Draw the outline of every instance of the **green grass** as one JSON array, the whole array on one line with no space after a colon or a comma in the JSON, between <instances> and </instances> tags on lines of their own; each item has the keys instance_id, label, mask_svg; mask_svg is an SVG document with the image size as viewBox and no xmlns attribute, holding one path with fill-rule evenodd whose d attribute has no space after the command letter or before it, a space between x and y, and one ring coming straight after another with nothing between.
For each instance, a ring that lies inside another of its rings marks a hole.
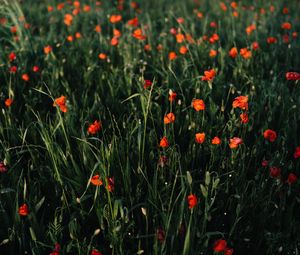
<instances>
[{"instance_id":1,"label":"green grass","mask_svg":"<svg viewBox=\"0 0 300 255\"><path fill-rule=\"evenodd\" d=\"M32 1L0 0L0 160L8 170L0 172L0 254L50 254L58 242L61 247L60 254L90 254L96 249L104 254L227 254L214 252L215 240L224 239L235 254L298 254L300 247L300 181L288 185L287 179L290 173L300 176L299 159L294 157L295 148L300 145L300 98L299 81L286 81L286 72L300 72L300 50L299 1L239 1L237 7L238 17L234 17L230 2L225 0L227 11L220 9L220 1L138 1L138 9L132 8L129 1L102 1L100 6L94 1L82 0L80 10L69 27L64 22L64 16L74 11L73 1L66 2L63 9L57 10L58 1ZM234 59L227 54L232 47L247 48L253 53L250 59L244 59L240 54ZM248 95L249 111L232 107L234 98ZM177 43L171 28L176 28L178 33L192 36L193 40ZM205 101L206 110L197 112L191 105L194 98ZM67 113L52 104L61 96L66 96ZM88 127L96 120L102 121L101 129L94 134L88 133ZM277 138L273 143L266 139L263 134L268 128L277 132ZM118 46L111 46L110 42L115 28L121 32ZM216 70L216 76L209 82L202 79L204 72L211 69ZM235 149L228 147L232 137L240 137L244 142ZM133 37L132 32L140 27L147 38L142 41ZM164 125L164 115L172 111L176 118L174 123ZM194 208L189 208L188 197L194 193L199 201ZM111 24L108 17L113 14L123 15L120 23ZM279 167L282 171L278 178L270 177L271 167ZM99 175L103 183L98 187L89 182L94 175ZM202 132L206 135L204 143L195 143L195 134ZM162 136L167 136L170 146L162 149L159 145ZM130 27L126 21L138 16L139 27ZM28 204L29 213L25 216L19 215L19 207ZM205 34L209 38L215 33L219 35L219 40L212 43L204 39ZM239 115L243 112L249 115L249 123L242 124ZM168 98L170 90L177 93L176 101L170 102ZM252 23L257 29L247 36L246 29ZM286 31L280 27L285 22L291 23L292 28ZM217 135L222 143L216 146L210 142ZM275 44L266 43L269 36L278 38ZM178 51L183 44L189 51L184 55ZM208 55L211 49L217 50L217 56L213 58ZM178 57L171 61L168 56L173 50ZM152 80L152 87L144 88L145 80ZM43 53L46 45L53 47L49 54ZM16 53L16 60L9 61L10 52ZM251 44L256 41L261 48L253 50ZM16 74L9 71L11 66L18 66ZM14 100L8 108L5 104L7 98ZM284 34L289 35L289 43L281 39ZM102 60L97 56L104 52L108 57ZM89 12L82 11L85 5L92 7ZM26 73L30 81L24 81L21 76ZM282 13L284 6L289 8L289 14ZM101 25L101 33L95 31L96 25ZM35 65L39 67L38 73L31 70ZM268 160L268 166L262 166L262 160ZM180 17L185 18L182 24L176 20ZM66 39L70 34L74 37L71 42ZM151 50L145 50L145 44L150 44ZM197 17L197 12L202 12L203 18ZM216 22L217 28L211 27L211 22ZM77 32L81 33L81 38L75 38ZM48 11L47 6L52 6L54 11ZM272 3L275 9L270 11Z\"/></svg>"}]
</instances>

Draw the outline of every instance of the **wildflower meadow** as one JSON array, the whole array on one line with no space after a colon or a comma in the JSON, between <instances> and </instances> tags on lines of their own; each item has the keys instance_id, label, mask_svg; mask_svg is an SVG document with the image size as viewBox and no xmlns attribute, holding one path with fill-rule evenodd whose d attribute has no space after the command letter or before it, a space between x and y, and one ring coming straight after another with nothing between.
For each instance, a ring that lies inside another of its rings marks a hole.
<instances>
[{"instance_id":1,"label":"wildflower meadow","mask_svg":"<svg viewBox=\"0 0 300 255\"><path fill-rule=\"evenodd\" d=\"M300 6L300 0L236 0L100 0L0 0L0 255L134 255L248 255L300 255Z\"/></svg>"}]
</instances>

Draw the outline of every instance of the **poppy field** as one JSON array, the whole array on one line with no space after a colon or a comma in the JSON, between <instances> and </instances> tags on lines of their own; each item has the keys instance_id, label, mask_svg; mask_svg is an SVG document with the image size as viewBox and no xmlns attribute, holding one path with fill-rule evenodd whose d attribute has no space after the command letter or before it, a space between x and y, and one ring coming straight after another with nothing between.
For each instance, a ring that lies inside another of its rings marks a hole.
<instances>
[{"instance_id":1,"label":"poppy field","mask_svg":"<svg viewBox=\"0 0 300 255\"><path fill-rule=\"evenodd\" d=\"M271 254L296 255L300 252L300 109L300 0L257 1L201 0L111 0L107 1L85 0L0 0L0 254L101 255L136 255L183 254L222 255Z\"/></svg>"}]
</instances>

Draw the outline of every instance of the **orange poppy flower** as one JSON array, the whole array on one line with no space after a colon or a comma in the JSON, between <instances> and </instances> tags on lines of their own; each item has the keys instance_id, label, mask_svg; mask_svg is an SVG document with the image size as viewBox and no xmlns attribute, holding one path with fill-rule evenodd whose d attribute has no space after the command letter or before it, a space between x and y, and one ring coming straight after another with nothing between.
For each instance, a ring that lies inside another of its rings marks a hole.
<instances>
[{"instance_id":1,"label":"orange poppy flower","mask_svg":"<svg viewBox=\"0 0 300 255\"><path fill-rule=\"evenodd\" d=\"M246 28L246 32L248 36L249 35L255 30L256 30L256 25L252 24Z\"/></svg>"},{"instance_id":2,"label":"orange poppy flower","mask_svg":"<svg viewBox=\"0 0 300 255\"><path fill-rule=\"evenodd\" d=\"M28 74L23 74L22 76L22 80L26 81L27 83L29 80L30 79Z\"/></svg>"},{"instance_id":3,"label":"orange poppy flower","mask_svg":"<svg viewBox=\"0 0 300 255\"><path fill-rule=\"evenodd\" d=\"M77 32L75 34L75 38L78 39L82 38L81 37L81 33Z\"/></svg>"},{"instance_id":4,"label":"orange poppy flower","mask_svg":"<svg viewBox=\"0 0 300 255\"><path fill-rule=\"evenodd\" d=\"M67 41L72 42L74 39L72 35L68 35L70 36L67 36Z\"/></svg>"},{"instance_id":5,"label":"orange poppy flower","mask_svg":"<svg viewBox=\"0 0 300 255\"><path fill-rule=\"evenodd\" d=\"M196 111L205 110L205 104L203 100L199 99L193 99L192 102L192 106Z\"/></svg>"},{"instance_id":6,"label":"orange poppy flower","mask_svg":"<svg viewBox=\"0 0 300 255\"><path fill-rule=\"evenodd\" d=\"M133 37L139 40L145 40L147 38L143 33L142 29L136 29L132 34Z\"/></svg>"},{"instance_id":7,"label":"orange poppy flower","mask_svg":"<svg viewBox=\"0 0 300 255\"><path fill-rule=\"evenodd\" d=\"M96 25L95 30L94 28L95 32L100 33L101 31L101 26L100 25Z\"/></svg>"},{"instance_id":8,"label":"orange poppy flower","mask_svg":"<svg viewBox=\"0 0 300 255\"><path fill-rule=\"evenodd\" d=\"M95 134L100 130L102 125L100 121L95 120L93 124L91 124L88 128L88 133L91 134Z\"/></svg>"},{"instance_id":9,"label":"orange poppy flower","mask_svg":"<svg viewBox=\"0 0 300 255\"><path fill-rule=\"evenodd\" d=\"M270 141L270 142L274 142L276 140L277 136L276 132L270 129L266 129L268 130L265 130L263 134L264 138Z\"/></svg>"},{"instance_id":10,"label":"orange poppy flower","mask_svg":"<svg viewBox=\"0 0 300 255\"><path fill-rule=\"evenodd\" d=\"M214 78L216 74L216 71L213 69L205 71L204 72L204 76L202 78L203 81L212 81Z\"/></svg>"},{"instance_id":11,"label":"orange poppy flower","mask_svg":"<svg viewBox=\"0 0 300 255\"><path fill-rule=\"evenodd\" d=\"M236 97L233 102L232 104L233 108L239 108L243 110L248 110L248 96L238 96L240 97Z\"/></svg>"},{"instance_id":12,"label":"orange poppy flower","mask_svg":"<svg viewBox=\"0 0 300 255\"><path fill-rule=\"evenodd\" d=\"M213 49L211 49L209 55L212 59L214 57L217 56L217 51Z\"/></svg>"},{"instance_id":13,"label":"orange poppy flower","mask_svg":"<svg viewBox=\"0 0 300 255\"><path fill-rule=\"evenodd\" d=\"M49 12L51 12L55 9L51 6L47 6L47 11Z\"/></svg>"},{"instance_id":14,"label":"orange poppy flower","mask_svg":"<svg viewBox=\"0 0 300 255\"><path fill-rule=\"evenodd\" d=\"M227 11L227 5L226 7L225 3L221 2L220 5L220 7L224 12Z\"/></svg>"},{"instance_id":15,"label":"orange poppy flower","mask_svg":"<svg viewBox=\"0 0 300 255\"><path fill-rule=\"evenodd\" d=\"M171 112L167 114L164 116L164 124L169 124L175 122L175 115Z\"/></svg>"},{"instance_id":16,"label":"orange poppy flower","mask_svg":"<svg viewBox=\"0 0 300 255\"><path fill-rule=\"evenodd\" d=\"M183 46L181 46L179 50L180 54L185 55L188 51L187 47Z\"/></svg>"},{"instance_id":17,"label":"orange poppy flower","mask_svg":"<svg viewBox=\"0 0 300 255\"><path fill-rule=\"evenodd\" d=\"M115 23L117 23L121 21L122 20L122 16L120 15L111 15L109 19L110 22L114 24Z\"/></svg>"},{"instance_id":18,"label":"orange poppy flower","mask_svg":"<svg viewBox=\"0 0 300 255\"><path fill-rule=\"evenodd\" d=\"M101 180L99 175L95 175L91 178L90 183L91 183L96 186L101 186L103 184L102 180Z\"/></svg>"},{"instance_id":19,"label":"orange poppy flower","mask_svg":"<svg viewBox=\"0 0 300 255\"><path fill-rule=\"evenodd\" d=\"M243 140L242 139L237 137L232 137L234 138L230 139L229 147L232 149L234 149L238 148L239 145L243 143Z\"/></svg>"},{"instance_id":20,"label":"orange poppy flower","mask_svg":"<svg viewBox=\"0 0 300 255\"><path fill-rule=\"evenodd\" d=\"M169 58L169 60L173 60L177 58L177 54L174 52L170 52L168 56Z\"/></svg>"},{"instance_id":21,"label":"orange poppy flower","mask_svg":"<svg viewBox=\"0 0 300 255\"><path fill-rule=\"evenodd\" d=\"M114 36L111 40L110 43L112 46L117 46L119 42L118 38Z\"/></svg>"},{"instance_id":22,"label":"orange poppy flower","mask_svg":"<svg viewBox=\"0 0 300 255\"><path fill-rule=\"evenodd\" d=\"M64 8L65 4L63 3L59 3L57 6L57 10L62 10Z\"/></svg>"},{"instance_id":23,"label":"orange poppy flower","mask_svg":"<svg viewBox=\"0 0 300 255\"><path fill-rule=\"evenodd\" d=\"M120 30L116 29L113 29L113 36L117 38L121 37L122 34Z\"/></svg>"},{"instance_id":24,"label":"orange poppy flower","mask_svg":"<svg viewBox=\"0 0 300 255\"><path fill-rule=\"evenodd\" d=\"M59 107L61 111L65 113L66 112L68 111L66 104L66 98L65 96L61 96L61 97L55 99L54 103L53 104L54 107L57 106Z\"/></svg>"},{"instance_id":25,"label":"orange poppy flower","mask_svg":"<svg viewBox=\"0 0 300 255\"><path fill-rule=\"evenodd\" d=\"M85 12L89 12L91 9L92 8L88 5L85 5L83 8L84 13Z\"/></svg>"},{"instance_id":26,"label":"orange poppy flower","mask_svg":"<svg viewBox=\"0 0 300 255\"><path fill-rule=\"evenodd\" d=\"M277 42L277 39L274 37L268 37L267 40L268 45L269 44L273 44Z\"/></svg>"},{"instance_id":27,"label":"orange poppy flower","mask_svg":"<svg viewBox=\"0 0 300 255\"><path fill-rule=\"evenodd\" d=\"M171 102L175 101L176 97L177 97L177 93L171 90L169 92L169 101Z\"/></svg>"},{"instance_id":28,"label":"orange poppy flower","mask_svg":"<svg viewBox=\"0 0 300 255\"><path fill-rule=\"evenodd\" d=\"M5 101L5 105L7 108L11 106L13 102L14 101L10 98L7 98Z\"/></svg>"},{"instance_id":29,"label":"orange poppy flower","mask_svg":"<svg viewBox=\"0 0 300 255\"><path fill-rule=\"evenodd\" d=\"M168 138L164 136L160 141L159 145L160 147L165 148L169 147L169 143L167 139Z\"/></svg>"},{"instance_id":30,"label":"orange poppy flower","mask_svg":"<svg viewBox=\"0 0 300 255\"><path fill-rule=\"evenodd\" d=\"M252 49L255 51L259 49L259 46L258 41L257 43L256 41L252 43Z\"/></svg>"},{"instance_id":31,"label":"orange poppy flower","mask_svg":"<svg viewBox=\"0 0 300 255\"><path fill-rule=\"evenodd\" d=\"M185 37L182 33L178 33L177 35L176 33L176 39L177 43L182 43L184 41Z\"/></svg>"},{"instance_id":32,"label":"orange poppy flower","mask_svg":"<svg viewBox=\"0 0 300 255\"><path fill-rule=\"evenodd\" d=\"M196 133L195 135L195 139L196 143L202 144L205 140L205 133L204 132L202 133Z\"/></svg>"},{"instance_id":33,"label":"orange poppy flower","mask_svg":"<svg viewBox=\"0 0 300 255\"><path fill-rule=\"evenodd\" d=\"M244 59L248 59L252 57L252 52L246 48L242 48L241 50L240 48L240 54Z\"/></svg>"},{"instance_id":34,"label":"orange poppy flower","mask_svg":"<svg viewBox=\"0 0 300 255\"><path fill-rule=\"evenodd\" d=\"M107 56L105 53L101 53L98 55L99 59L104 60L108 57Z\"/></svg>"},{"instance_id":35,"label":"orange poppy flower","mask_svg":"<svg viewBox=\"0 0 300 255\"><path fill-rule=\"evenodd\" d=\"M211 142L212 144L217 145L221 144L221 139L220 138L216 136L216 137L213 138Z\"/></svg>"},{"instance_id":36,"label":"orange poppy flower","mask_svg":"<svg viewBox=\"0 0 300 255\"><path fill-rule=\"evenodd\" d=\"M27 216L29 214L29 210L27 204L24 204L20 206L18 211L19 215L23 216Z\"/></svg>"},{"instance_id":37,"label":"orange poppy flower","mask_svg":"<svg viewBox=\"0 0 300 255\"><path fill-rule=\"evenodd\" d=\"M44 53L47 55L48 54L52 51L52 47L48 45L49 46L45 46L44 49Z\"/></svg>"},{"instance_id":38,"label":"orange poppy flower","mask_svg":"<svg viewBox=\"0 0 300 255\"><path fill-rule=\"evenodd\" d=\"M234 48L231 48L229 52L229 56L232 58L236 58L238 54L238 49L236 47L232 47Z\"/></svg>"},{"instance_id":39,"label":"orange poppy flower","mask_svg":"<svg viewBox=\"0 0 300 255\"><path fill-rule=\"evenodd\" d=\"M70 14L65 14L64 18L64 22L67 26L71 26L71 25L73 21L73 16Z\"/></svg>"}]
</instances>

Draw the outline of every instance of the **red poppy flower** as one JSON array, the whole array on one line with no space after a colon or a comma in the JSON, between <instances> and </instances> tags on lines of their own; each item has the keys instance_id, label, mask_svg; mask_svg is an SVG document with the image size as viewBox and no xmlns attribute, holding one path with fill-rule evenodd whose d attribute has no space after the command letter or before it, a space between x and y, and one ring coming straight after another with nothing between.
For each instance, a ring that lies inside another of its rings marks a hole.
<instances>
[{"instance_id":1,"label":"red poppy flower","mask_svg":"<svg viewBox=\"0 0 300 255\"><path fill-rule=\"evenodd\" d=\"M266 129L268 130L265 130L263 134L264 138L270 141L270 142L274 142L276 140L277 136L276 132L270 129Z\"/></svg>"},{"instance_id":2,"label":"red poppy flower","mask_svg":"<svg viewBox=\"0 0 300 255\"><path fill-rule=\"evenodd\" d=\"M168 138L164 136L161 140L159 144L160 147L164 148L169 147L169 143L167 139Z\"/></svg>"},{"instance_id":3,"label":"red poppy flower","mask_svg":"<svg viewBox=\"0 0 300 255\"><path fill-rule=\"evenodd\" d=\"M287 72L286 75L286 79L289 80L300 80L300 74L296 72Z\"/></svg>"},{"instance_id":4,"label":"red poppy flower","mask_svg":"<svg viewBox=\"0 0 300 255\"><path fill-rule=\"evenodd\" d=\"M103 254L99 251L95 249L94 248L91 252L91 255L101 255Z\"/></svg>"},{"instance_id":5,"label":"red poppy flower","mask_svg":"<svg viewBox=\"0 0 300 255\"><path fill-rule=\"evenodd\" d=\"M0 161L0 173L4 173L7 172L7 168L5 164L3 163L5 162Z\"/></svg>"},{"instance_id":6,"label":"red poppy flower","mask_svg":"<svg viewBox=\"0 0 300 255\"><path fill-rule=\"evenodd\" d=\"M290 186L291 185L295 183L296 181L297 183L297 179L298 179L296 175L293 173L291 173L288 175L287 182Z\"/></svg>"},{"instance_id":7,"label":"red poppy flower","mask_svg":"<svg viewBox=\"0 0 300 255\"><path fill-rule=\"evenodd\" d=\"M169 101L171 102L175 101L176 97L177 97L177 93L171 90L169 92Z\"/></svg>"},{"instance_id":8,"label":"red poppy flower","mask_svg":"<svg viewBox=\"0 0 300 255\"><path fill-rule=\"evenodd\" d=\"M95 175L91 178L90 182L94 185L97 186L101 186L103 184L102 180L101 180L99 175Z\"/></svg>"},{"instance_id":9,"label":"red poppy flower","mask_svg":"<svg viewBox=\"0 0 300 255\"><path fill-rule=\"evenodd\" d=\"M10 107L13 102L14 101L10 98L7 98L5 101L5 105L7 108Z\"/></svg>"},{"instance_id":10,"label":"red poppy flower","mask_svg":"<svg viewBox=\"0 0 300 255\"><path fill-rule=\"evenodd\" d=\"M19 215L23 216L27 216L29 214L29 210L27 204L24 204L20 206L18 211Z\"/></svg>"},{"instance_id":11,"label":"red poppy flower","mask_svg":"<svg viewBox=\"0 0 300 255\"><path fill-rule=\"evenodd\" d=\"M162 244L165 240L165 231L162 229L160 228L156 230L156 236L157 240L161 242Z\"/></svg>"},{"instance_id":12,"label":"red poppy flower","mask_svg":"<svg viewBox=\"0 0 300 255\"><path fill-rule=\"evenodd\" d=\"M216 252L221 252L225 251L227 247L227 243L226 240L222 239L218 239L220 240L216 240L213 246L213 250Z\"/></svg>"},{"instance_id":13,"label":"red poppy flower","mask_svg":"<svg viewBox=\"0 0 300 255\"><path fill-rule=\"evenodd\" d=\"M241 122L245 124L248 123L249 120L248 115L247 113L244 113L240 114L240 116Z\"/></svg>"},{"instance_id":14,"label":"red poppy flower","mask_svg":"<svg viewBox=\"0 0 300 255\"><path fill-rule=\"evenodd\" d=\"M216 137L213 138L211 142L212 144L217 145L221 144L221 139L220 138L216 136Z\"/></svg>"},{"instance_id":15,"label":"red poppy flower","mask_svg":"<svg viewBox=\"0 0 300 255\"><path fill-rule=\"evenodd\" d=\"M9 55L9 61L11 62L15 60L16 58L16 54L13 52L12 51Z\"/></svg>"},{"instance_id":16,"label":"red poppy flower","mask_svg":"<svg viewBox=\"0 0 300 255\"><path fill-rule=\"evenodd\" d=\"M202 80L205 81L212 81L214 78L216 74L216 71L213 69L209 69L211 70L204 71L204 76L202 76Z\"/></svg>"},{"instance_id":17,"label":"red poppy flower","mask_svg":"<svg viewBox=\"0 0 300 255\"><path fill-rule=\"evenodd\" d=\"M294 157L296 159L300 157L300 146L299 146L295 148Z\"/></svg>"},{"instance_id":18,"label":"red poppy flower","mask_svg":"<svg viewBox=\"0 0 300 255\"><path fill-rule=\"evenodd\" d=\"M61 97L55 99L54 103L53 104L54 107L57 106L59 107L61 111L65 113L66 111L67 113L68 109L66 105L66 98L65 96L61 96Z\"/></svg>"},{"instance_id":19,"label":"red poppy flower","mask_svg":"<svg viewBox=\"0 0 300 255\"><path fill-rule=\"evenodd\" d=\"M197 205L198 201L197 197L195 196L197 195L192 194L188 196L187 199L188 203L188 207L191 209L195 207Z\"/></svg>"},{"instance_id":20,"label":"red poppy flower","mask_svg":"<svg viewBox=\"0 0 300 255\"><path fill-rule=\"evenodd\" d=\"M238 51L236 47L232 47L234 48L231 48L229 52L229 56L232 58L236 58L238 54Z\"/></svg>"},{"instance_id":21,"label":"red poppy flower","mask_svg":"<svg viewBox=\"0 0 300 255\"><path fill-rule=\"evenodd\" d=\"M91 134L95 134L101 129L101 125L102 126L100 121L95 120L93 124L91 124L88 128L88 133Z\"/></svg>"},{"instance_id":22,"label":"red poppy flower","mask_svg":"<svg viewBox=\"0 0 300 255\"><path fill-rule=\"evenodd\" d=\"M146 89L152 86L152 81L150 80L145 80L145 82L143 88Z\"/></svg>"},{"instance_id":23,"label":"red poppy flower","mask_svg":"<svg viewBox=\"0 0 300 255\"><path fill-rule=\"evenodd\" d=\"M113 177L109 177L108 179L107 177L107 189L109 192L113 192L115 187L114 184L114 178Z\"/></svg>"},{"instance_id":24,"label":"red poppy flower","mask_svg":"<svg viewBox=\"0 0 300 255\"><path fill-rule=\"evenodd\" d=\"M281 169L278 167L271 167L269 168L270 172L270 176L273 178L278 178L281 174Z\"/></svg>"}]
</instances>

